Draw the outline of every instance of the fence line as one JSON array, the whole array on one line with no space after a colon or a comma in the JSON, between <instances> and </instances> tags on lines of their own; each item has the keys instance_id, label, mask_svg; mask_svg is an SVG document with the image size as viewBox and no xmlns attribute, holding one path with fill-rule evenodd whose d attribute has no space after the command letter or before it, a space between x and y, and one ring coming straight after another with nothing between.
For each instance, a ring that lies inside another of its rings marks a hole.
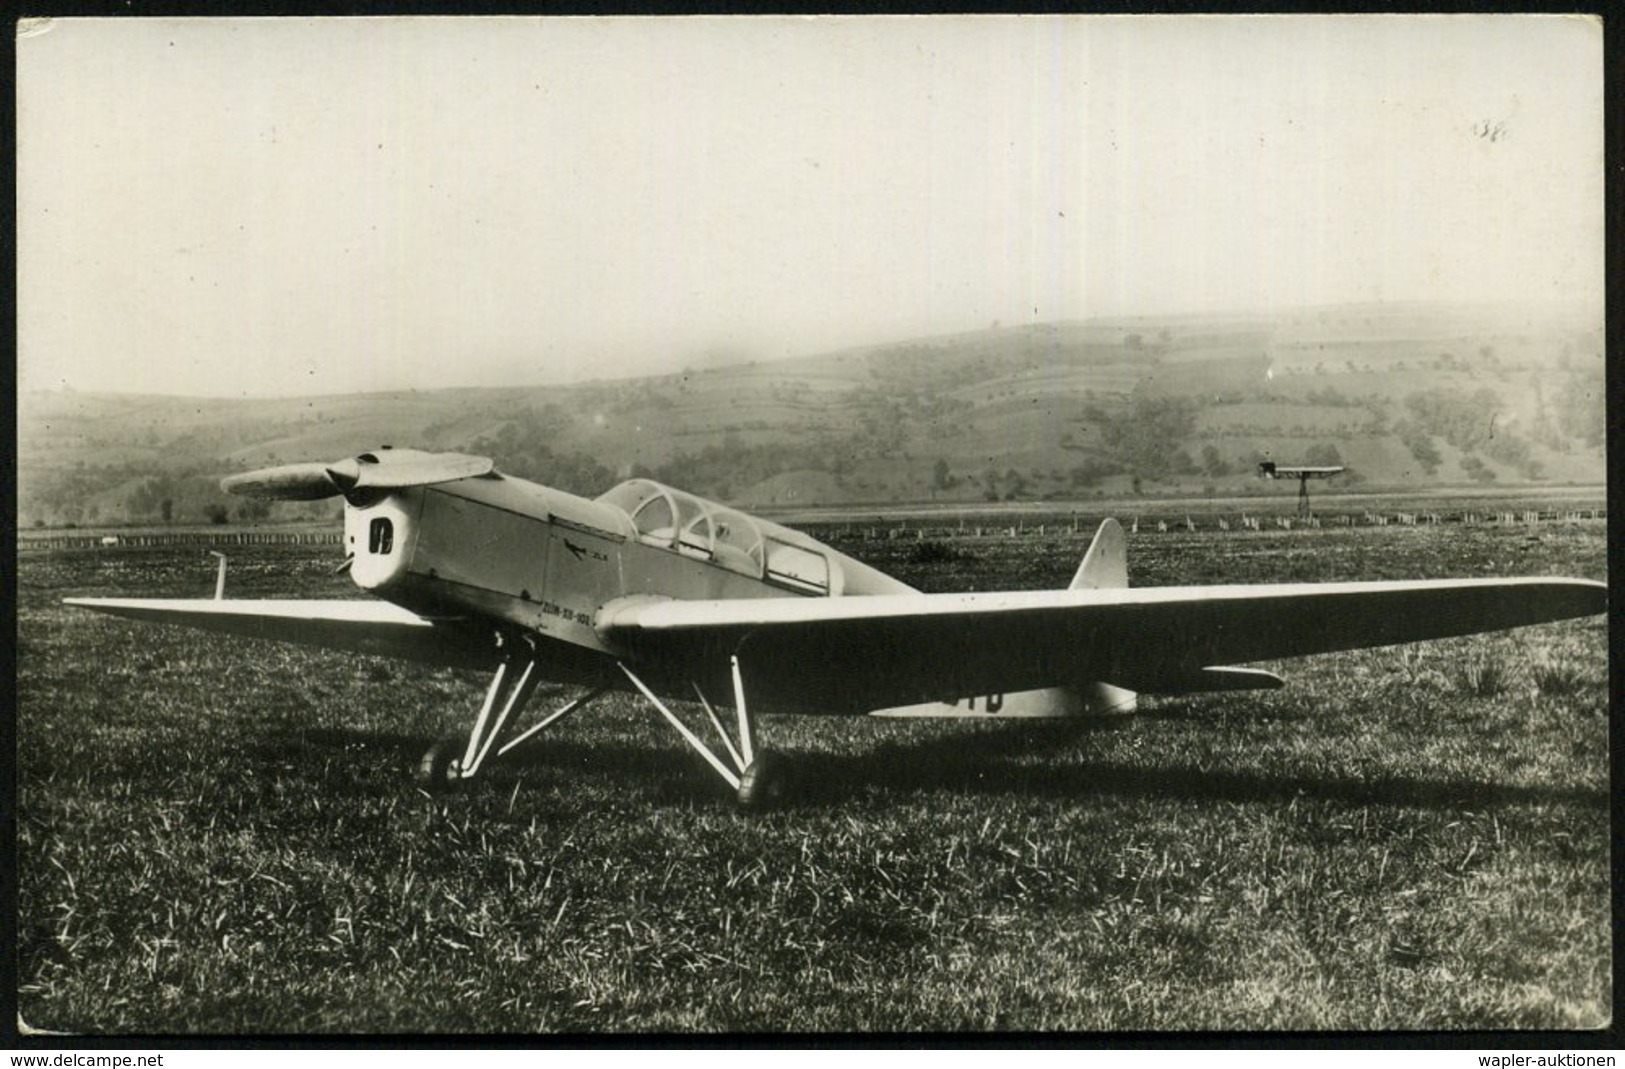
<instances>
[{"instance_id":1,"label":"fence line","mask_svg":"<svg viewBox=\"0 0 1625 1069\"><path fill-rule=\"evenodd\" d=\"M1297 531L1337 527L1400 527L1489 526L1534 527L1548 524L1567 525L1606 520L1606 508L1448 512L1391 510L1310 514L1306 518L1284 515L1261 516L1240 512L1199 516L1149 515L1123 516L1124 527L1132 534L1207 533L1239 534L1244 531ZM885 524L880 521L813 523L799 526L815 538L854 541L903 539L912 541L996 538L1042 537L1048 534L1091 534L1098 520L1077 514L1059 522L967 525L961 519L934 525L903 521Z\"/></svg>"},{"instance_id":2,"label":"fence line","mask_svg":"<svg viewBox=\"0 0 1625 1069\"><path fill-rule=\"evenodd\" d=\"M337 545L342 543L342 532L237 531L189 531L130 534L118 533L80 535L20 536L17 541L18 550L183 546L300 545Z\"/></svg>"},{"instance_id":3,"label":"fence line","mask_svg":"<svg viewBox=\"0 0 1625 1069\"><path fill-rule=\"evenodd\" d=\"M1607 519L1604 507L1579 509L1440 512L1370 511L1314 514L1302 521L1288 516L1261 517L1247 513L1151 517L1132 516L1127 525L1131 533L1263 532L1267 521L1273 530L1296 531L1332 526L1512 526L1569 525ZM18 550L185 546L302 545L342 545L342 531L199 531L18 536ZM801 525L812 537L852 541L1014 538L1092 534L1095 523L1076 513L1068 520L968 526L961 519L939 525L919 525L903 522L883 525L873 521Z\"/></svg>"}]
</instances>

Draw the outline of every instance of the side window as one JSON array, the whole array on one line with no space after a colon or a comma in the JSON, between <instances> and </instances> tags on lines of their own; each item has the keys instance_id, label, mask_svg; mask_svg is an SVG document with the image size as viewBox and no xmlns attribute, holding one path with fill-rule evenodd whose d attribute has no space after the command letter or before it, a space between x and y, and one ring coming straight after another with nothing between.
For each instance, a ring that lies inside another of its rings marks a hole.
<instances>
[{"instance_id":1,"label":"side window","mask_svg":"<svg viewBox=\"0 0 1625 1069\"><path fill-rule=\"evenodd\" d=\"M769 538L767 542L766 574L768 578L795 589L827 595L830 585L828 560L821 554Z\"/></svg>"},{"instance_id":2,"label":"side window","mask_svg":"<svg viewBox=\"0 0 1625 1069\"><path fill-rule=\"evenodd\" d=\"M708 516L702 515L685 525L678 542L678 548L709 559L712 554L711 520Z\"/></svg>"},{"instance_id":3,"label":"side window","mask_svg":"<svg viewBox=\"0 0 1625 1069\"><path fill-rule=\"evenodd\" d=\"M719 510L713 517L714 546L713 551L715 561L731 570L758 578L762 576L762 537L750 520L740 514Z\"/></svg>"},{"instance_id":4,"label":"side window","mask_svg":"<svg viewBox=\"0 0 1625 1069\"><path fill-rule=\"evenodd\" d=\"M392 521L388 518L380 517L372 520L369 529L369 551L376 555L387 555L392 551L393 529Z\"/></svg>"},{"instance_id":5,"label":"side window","mask_svg":"<svg viewBox=\"0 0 1625 1069\"><path fill-rule=\"evenodd\" d=\"M675 536L674 519L670 503L664 495L649 498L634 516L634 524L643 541L653 544L670 546Z\"/></svg>"}]
</instances>

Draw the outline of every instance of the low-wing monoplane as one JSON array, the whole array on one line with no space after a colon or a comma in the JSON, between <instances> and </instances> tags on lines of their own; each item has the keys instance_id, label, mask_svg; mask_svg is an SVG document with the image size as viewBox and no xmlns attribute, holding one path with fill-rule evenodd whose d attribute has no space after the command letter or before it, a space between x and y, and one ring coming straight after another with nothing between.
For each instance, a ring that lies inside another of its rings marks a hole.
<instances>
[{"instance_id":1,"label":"low-wing monoplane","mask_svg":"<svg viewBox=\"0 0 1625 1069\"><path fill-rule=\"evenodd\" d=\"M1604 612L1607 587L1582 579L1526 578L1129 588L1124 531L1113 519L1103 521L1067 590L926 595L800 532L646 479L631 479L591 500L500 473L489 458L386 448L337 462L288 465L226 478L230 492L274 499L344 498L348 575L380 600L67 599L69 604L127 617L493 672L469 733L431 746L417 770L424 786L440 787L475 778L491 762L611 689L632 690L647 699L750 807L781 796L783 769L755 745L754 715L761 711L842 714L1050 717L1133 709L1137 696L1280 687L1280 676L1241 664L1532 625ZM542 680L584 686L585 693L519 731L517 718ZM674 699L697 701L722 744L711 747L668 705ZM735 724L726 730L716 708L730 704Z\"/></svg>"}]
</instances>

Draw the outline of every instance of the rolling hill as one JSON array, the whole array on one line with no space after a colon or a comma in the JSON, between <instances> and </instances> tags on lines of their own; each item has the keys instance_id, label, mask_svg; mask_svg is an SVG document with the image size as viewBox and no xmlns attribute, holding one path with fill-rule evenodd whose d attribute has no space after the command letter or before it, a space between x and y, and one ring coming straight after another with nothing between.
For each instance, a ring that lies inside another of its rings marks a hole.
<instances>
[{"instance_id":1,"label":"rolling hill","mask_svg":"<svg viewBox=\"0 0 1625 1069\"><path fill-rule=\"evenodd\" d=\"M21 525L293 518L330 512L332 503L256 505L219 494L219 476L259 465L338 457L384 443L491 454L503 470L590 494L631 473L645 473L742 506L764 508L871 502L1078 499L1100 496L1246 492L1257 460L1347 463L1345 484L1393 491L1459 485L1595 484L1605 481L1602 318L1572 310L1425 304L1374 304L1305 309L1269 316L1166 316L1003 327L775 361L690 369L662 376L558 385L263 399L208 399L51 391L19 396L17 461Z\"/></svg>"}]
</instances>

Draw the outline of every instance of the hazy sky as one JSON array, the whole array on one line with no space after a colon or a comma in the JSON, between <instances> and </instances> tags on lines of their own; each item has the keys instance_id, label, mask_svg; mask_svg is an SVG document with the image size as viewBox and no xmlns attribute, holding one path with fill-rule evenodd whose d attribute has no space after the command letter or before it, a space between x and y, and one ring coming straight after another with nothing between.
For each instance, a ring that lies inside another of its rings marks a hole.
<instances>
[{"instance_id":1,"label":"hazy sky","mask_svg":"<svg viewBox=\"0 0 1625 1069\"><path fill-rule=\"evenodd\" d=\"M231 396L541 382L679 368L712 358L767 358L1002 324L1134 313L1239 310L1374 299L1603 299L1602 29L1580 18L1414 17L1387 18L912 17L900 18L57 20L18 40L19 386Z\"/></svg>"}]
</instances>

